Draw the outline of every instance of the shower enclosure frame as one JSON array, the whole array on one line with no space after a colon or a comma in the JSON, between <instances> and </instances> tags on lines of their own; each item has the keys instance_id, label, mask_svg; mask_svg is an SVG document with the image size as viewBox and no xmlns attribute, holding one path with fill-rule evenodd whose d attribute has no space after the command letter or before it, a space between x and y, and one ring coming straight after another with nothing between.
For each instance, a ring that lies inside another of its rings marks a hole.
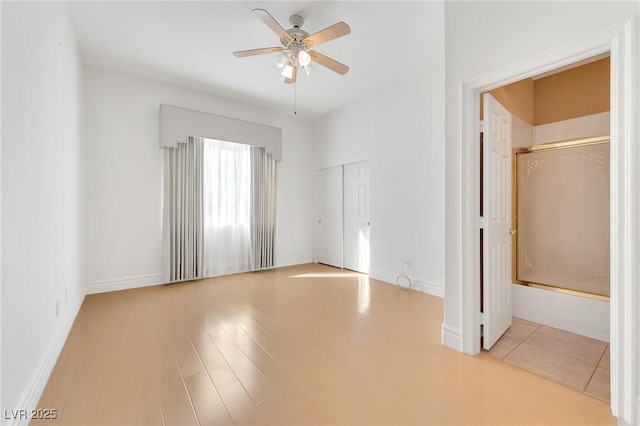
<instances>
[{"instance_id":1,"label":"shower enclosure frame","mask_svg":"<svg viewBox=\"0 0 640 426\"><path fill-rule=\"evenodd\" d=\"M527 147L512 148L512 231L512 282L516 284L552 291L585 297L598 300L609 301L611 297L608 295L568 288L555 284L521 279L518 277L519 259L519 237L521 233L519 227L519 181L518 156L522 154L569 149L579 147L603 144L610 144L611 139L610 135L602 135L593 137L576 139L550 143L538 144Z\"/></svg>"}]
</instances>

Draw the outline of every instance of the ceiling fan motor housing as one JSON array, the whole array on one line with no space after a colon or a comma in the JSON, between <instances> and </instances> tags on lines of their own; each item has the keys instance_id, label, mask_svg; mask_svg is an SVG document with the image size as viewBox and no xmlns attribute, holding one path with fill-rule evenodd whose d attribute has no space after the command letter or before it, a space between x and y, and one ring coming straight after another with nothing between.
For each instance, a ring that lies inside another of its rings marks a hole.
<instances>
[{"instance_id":1,"label":"ceiling fan motor housing","mask_svg":"<svg viewBox=\"0 0 640 426\"><path fill-rule=\"evenodd\" d=\"M287 41L281 38L280 41L284 48L291 51L295 55L302 50L306 50L307 46L303 42L304 38L310 34L300 28L304 22L304 18L299 15L290 15L289 22L293 27L285 31L292 37L292 41Z\"/></svg>"}]
</instances>

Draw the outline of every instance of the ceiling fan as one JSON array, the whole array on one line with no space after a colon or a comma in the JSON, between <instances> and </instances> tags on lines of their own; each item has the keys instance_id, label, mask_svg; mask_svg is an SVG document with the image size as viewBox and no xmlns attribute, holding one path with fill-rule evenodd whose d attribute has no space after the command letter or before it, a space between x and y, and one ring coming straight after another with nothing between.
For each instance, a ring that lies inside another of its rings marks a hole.
<instances>
[{"instance_id":1,"label":"ceiling fan","mask_svg":"<svg viewBox=\"0 0 640 426\"><path fill-rule=\"evenodd\" d=\"M289 19L292 28L286 30L264 9L255 8L251 11L274 32L280 37L281 46L254 49L232 52L237 57L243 57L276 53L276 65L283 69L282 74L285 78L285 83L294 83L297 77L298 67L302 67L308 75L313 71L312 62L319 64L339 74L344 75L349 71L349 67L337 61L310 49L329 41L350 34L350 28L345 22L339 22L315 33L310 34L301 29L305 19L299 15L291 15Z\"/></svg>"}]
</instances>

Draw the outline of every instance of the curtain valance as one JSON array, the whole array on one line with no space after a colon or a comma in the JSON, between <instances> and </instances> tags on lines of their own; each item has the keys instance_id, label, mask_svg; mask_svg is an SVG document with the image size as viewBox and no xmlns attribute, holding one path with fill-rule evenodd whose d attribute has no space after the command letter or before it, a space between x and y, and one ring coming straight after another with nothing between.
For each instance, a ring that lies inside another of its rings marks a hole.
<instances>
[{"instance_id":1,"label":"curtain valance","mask_svg":"<svg viewBox=\"0 0 640 426\"><path fill-rule=\"evenodd\" d=\"M177 148L178 143L186 143L189 136L199 137L264 147L267 154L271 154L274 161L281 161L282 129L274 127L183 108L165 104L160 104L160 148Z\"/></svg>"}]
</instances>

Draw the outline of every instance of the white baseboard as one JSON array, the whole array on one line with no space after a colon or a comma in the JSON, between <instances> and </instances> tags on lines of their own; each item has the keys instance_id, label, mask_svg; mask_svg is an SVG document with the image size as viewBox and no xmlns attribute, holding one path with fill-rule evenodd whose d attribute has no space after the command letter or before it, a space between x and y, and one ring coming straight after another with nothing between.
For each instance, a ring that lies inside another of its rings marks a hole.
<instances>
[{"instance_id":1,"label":"white baseboard","mask_svg":"<svg viewBox=\"0 0 640 426\"><path fill-rule=\"evenodd\" d=\"M440 298L444 298L444 287L440 284L436 284L423 281L415 279L412 279L412 288L418 291L435 296Z\"/></svg>"},{"instance_id":2,"label":"white baseboard","mask_svg":"<svg viewBox=\"0 0 640 426\"><path fill-rule=\"evenodd\" d=\"M283 267L292 266L310 263L314 263L312 254L308 256L291 257L285 258L278 258L275 263L275 267Z\"/></svg>"},{"instance_id":3,"label":"white baseboard","mask_svg":"<svg viewBox=\"0 0 640 426\"><path fill-rule=\"evenodd\" d=\"M455 350L462 353L462 345L461 332L460 328L448 326L447 324L443 323L441 327L441 343L445 346Z\"/></svg>"},{"instance_id":4,"label":"white baseboard","mask_svg":"<svg viewBox=\"0 0 640 426\"><path fill-rule=\"evenodd\" d=\"M616 418L617 422L617 426L636 426L640 425L640 393L637 394L636 403L636 410L635 415L636 419L632 423L628 423L622 416Z\"/></svg>"},{"instance_id":5,"label":"white baseboard","mask_svg":"<svg viewBox=\"0 0 640 426\"><path fill-rule=\"evenodd\" d=\"M164 284L161 274L151 274L138 276L90 282L86 284L86 294L95 294L115 291L132 289ZM303 264L312 263L312 256L304 256L300 257L282 258L276 260L276 267L283 267ZM221 276L227 274L220 274L215 276Z\"/></svg>"},{"instance_id":6,"label":"white baseboard","mask_svg":"<svg viewBox=\"0 0 640 426\"><path fill-rule=\"evenodd\" d=\"M86 294L94 294L115 291L131 289L157 285L162 284L162 278L161 274L150 274L140 276L120 278L119 279L98 281L92 282L86 284Z\"/></svg>"},{"instance_id":7,"label":"white baseboard","mask_svg":"<svg viewBox=\"0 0 640 426\"><path fill-rule=\"evenodd\" d=\"M434 296L442 298L444 297L444 287L440 284L431 283L411 277L411 289ZM394 274L377 270L372 270L369 274L371 278L391 284L397 285L397 274Z\"/></svg>"},{"instance_id":8,"label":"white baseboard","mask_svg":"<svg viewBox=\"0 0 640 426\"><path fill-rule=\"evenodd\" d=\"M27 413L36 408L51 374L68 336L72 326L78 314L84 299L84 293L73 301L68 315L64 320L59 333L32 377L28 385L15 406L26 410ZM6 426L28 425L29 419L12 418L7 421Z\"/></svg>"}]
</instances>

